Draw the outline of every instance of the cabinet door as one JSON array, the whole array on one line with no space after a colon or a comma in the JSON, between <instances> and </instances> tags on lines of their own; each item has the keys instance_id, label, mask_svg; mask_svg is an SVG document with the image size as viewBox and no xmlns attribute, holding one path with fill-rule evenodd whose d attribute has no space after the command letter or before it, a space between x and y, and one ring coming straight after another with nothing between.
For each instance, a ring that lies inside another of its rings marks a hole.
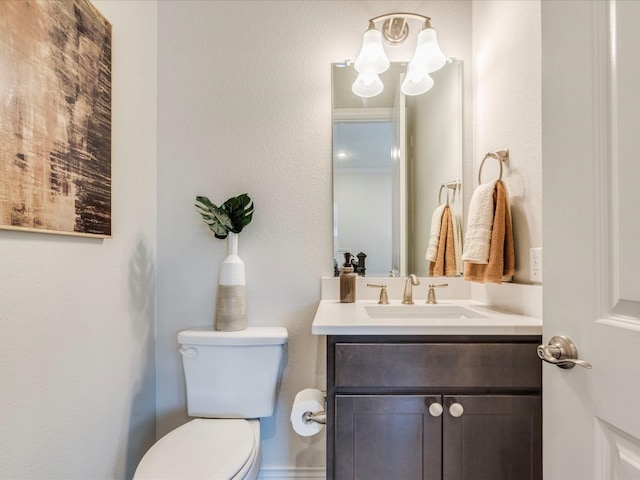
<instances>
[{"instance_id":1,"label":"cabinet door","mask_svg":"<svg viewBox=\"0 0 640 480\"><path fill-rule=\"evenodd\" d=\"M441 404L441 396L411 396L337 395L335 417L335 480L394 480L406 479L417 480L424 479L435 480L441 478L442 458L441 442L442 428L442 416L432 416L429 412L429 408L432 403Z\"/></svg>"},{"instance_id":2,"label":"cabinet door","mask_svg":"<svg viewBox=\"0 0 640 480\"><path fill-rule=\"evenodd\" d=\"M542 480L542 443L541 396L455 395L444 397L443 430L443 479L448 480Z\"/></svg>"}]
</instances>

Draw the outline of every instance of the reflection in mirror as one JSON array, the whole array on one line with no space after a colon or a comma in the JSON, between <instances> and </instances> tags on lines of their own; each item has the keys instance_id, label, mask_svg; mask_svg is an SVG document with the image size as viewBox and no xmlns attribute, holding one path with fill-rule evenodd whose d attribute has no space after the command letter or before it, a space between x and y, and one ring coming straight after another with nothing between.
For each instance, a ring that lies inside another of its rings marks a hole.
<instances>
[{"instance_id":1,"label":"reflection in mirror","mask_svg":"<svg viewBox=\"0 0 640 480\"><path fill-rule=\"evenodd\" d=\"M431 74L434 80L434 87L423 95L405 96L399 91L407 63L393 63L387 71L380 75L385 88L381 94L370 98L361 98L352 93L351 87L357 75L352 65L332 64L333 111L334 265L343 266L345 252L366 254L366 276L409 275L429 276L430 262L426 260L433 214L438 206L448 201L453 216L462 219L462 61L451 60L440 70ZM461 273L462 265L455 273Z\"/></svg>"}]
</instances>

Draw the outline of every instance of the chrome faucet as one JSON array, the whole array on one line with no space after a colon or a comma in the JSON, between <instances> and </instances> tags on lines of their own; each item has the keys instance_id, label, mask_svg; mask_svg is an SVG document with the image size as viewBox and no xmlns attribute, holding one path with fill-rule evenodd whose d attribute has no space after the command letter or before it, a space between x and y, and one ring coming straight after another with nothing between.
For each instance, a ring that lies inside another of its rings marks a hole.
<instances>
[{"instance_id":1,"label":"chrome faucet","mask_svg":"<svg viewBox=\"0 0 640 480\"><path fill-rule=\"evenodd\" d=\"M407 279L405 285L403 297L402 304L413 304L412 293L412 286L416 286L420 284L418 277L414 274L410 274Z\"/></svg>"}]
</instances>

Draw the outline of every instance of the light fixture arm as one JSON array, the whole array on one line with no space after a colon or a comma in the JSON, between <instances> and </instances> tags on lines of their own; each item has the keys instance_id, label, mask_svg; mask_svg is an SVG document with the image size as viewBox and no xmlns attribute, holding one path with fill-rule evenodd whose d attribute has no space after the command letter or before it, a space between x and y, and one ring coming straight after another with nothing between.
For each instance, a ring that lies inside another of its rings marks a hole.
<instances>
[{"instance_id":1,"label":"light fixture arm","mask_svg":"<svg viewBox=\"0 0 640 480\"><path fill-rule=\"evenodd\" d=\"M375 29L375 24L379 22L384 22L381 29L383 39L390 45L401 45L407 38L409 34L409 29L408 20L411 19L423 22L423 29L431 28L431 21L430 17L407 12L397 12L378 16L370 19L368 30Z\"/></svg>"},{"instance_id":2,"label":"light fixture arm","mask_svg":"<svg viewBox=\"0 0 640 480\"><path fill-rule=\"evenodd\" d=\"M426 22L424 28L430 28L430 22L431 18L423 15L405 12L396 12L394 13L386 14L375 17L370 19L369 22L374 24L378 22L383 20L387 20L395 18L403 18L405 19L410 18Z\"/></svg>"}]
</instances>

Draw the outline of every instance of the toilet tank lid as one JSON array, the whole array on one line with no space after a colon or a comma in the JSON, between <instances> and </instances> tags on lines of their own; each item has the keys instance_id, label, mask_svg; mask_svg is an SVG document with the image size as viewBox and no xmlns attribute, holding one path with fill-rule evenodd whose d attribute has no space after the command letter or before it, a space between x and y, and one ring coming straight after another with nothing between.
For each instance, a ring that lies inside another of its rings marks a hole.
<instances>
[{"instance_id":1,"label":"toilet tank lid","mask_svg":"<svg viewBox=\"0 0 640 480\"><path fill-rule=\"evenodd\" d=\"M178 343L182 344L197 345L225 345L229 346L238 345L271 345L286 344L288 335L287 330L283 327L249 327L245 330L229 332L216 331L208 327L206 328L194 328L181 331L178 335Z\"/></svg>"}]
</instances>

